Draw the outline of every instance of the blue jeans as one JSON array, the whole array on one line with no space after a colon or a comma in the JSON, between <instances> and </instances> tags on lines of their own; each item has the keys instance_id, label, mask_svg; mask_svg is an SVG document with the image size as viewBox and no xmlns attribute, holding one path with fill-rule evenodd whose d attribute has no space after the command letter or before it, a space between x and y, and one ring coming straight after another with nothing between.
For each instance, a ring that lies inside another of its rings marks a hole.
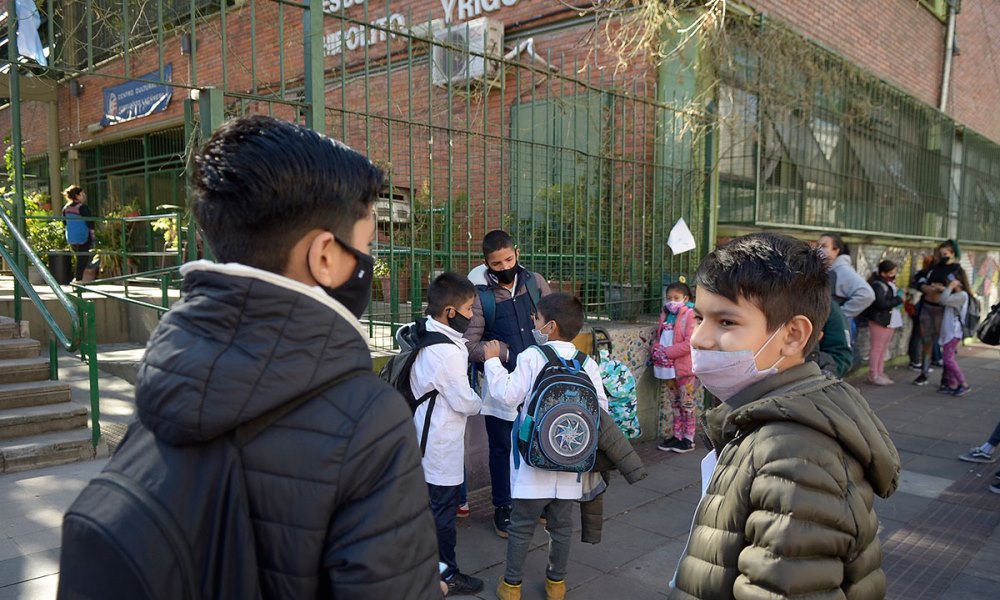
<instances>
[{"instance_id":1,"label":"blue jeans","mask_svg":"<svg viewBox=\"0 0 1000 600\"><path fill-rule=\"evenodd\" d=\"M1000 423L999 421L988 441L989 444L995 447L1000 445Z\"/></svg>"},{"instance_id":2,"label":"blue jeans","mask_svg":"<svg viewBox=\"0 0 1000 600\"><path fill-rule=\"evenodd\" d=\"M459 504L458 500L461 486L438 486L427 483L430 502L430 509L433 515L436 527L439 552L439 561L447 566L445 571L441 573L441 579L447 579L458 571L455 548L457 539L456 528L456 511Z\"/></svg>"},{"instance_id":3,"label":"blue jeans","mask_svg":"<svg viewBox=\"0 0 1000 600\"><path fill-rule=\"evenodd\" d=\"M505 506L511 504L510 477L510 456L512 444L512 434L513 422L487 415L484 419L488 439L489 451L489 467L491 480L492 502L495 507Z\"/></svg>"}]
</instances>

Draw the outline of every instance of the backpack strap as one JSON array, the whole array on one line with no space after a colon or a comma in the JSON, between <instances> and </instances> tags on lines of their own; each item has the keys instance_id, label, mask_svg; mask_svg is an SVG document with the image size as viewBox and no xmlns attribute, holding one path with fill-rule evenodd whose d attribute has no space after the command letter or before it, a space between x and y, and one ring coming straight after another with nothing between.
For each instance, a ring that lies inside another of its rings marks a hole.
<instances>
[{"instance_id":1,"label":"backpack strap","mask_svg":"<svg viewBox=\"0 0 1000 600\"><path fill-rule=\"evenodd\" d=\"M485 331L491 331L495 323L496 311L496 300L492 289L485 285L480 284L476 286L477 292L479 296L485 324Z\"/></svg>"},{"instance_id":2,"label":"backpack strap","mask_svg":"<svg viewBox=\"0 0 1000 600\"><path fill-rule=\"evenodd\" d=\"M439 394L438 390L431 389L417 400L418 405L429 400L428 406L425 416L420 443L421 458L425 455L427 442L431 420L431 416L436 403L436 399Z\"/></svg>"},{"instance_id":3,"label":"backpack strap","mask_svg":"<svg viewBox=\"0 0 1000 600\"><path fill-rule=\"evenodd\" d=\"M418 320L415 325L416 339L416 344L413 351L415 357L417 352L430 346L441 344L452 343L452 340L446 335L440 332L426 330L426 322L422 320ZM415 401L417 406L429 400L421 435L420 443L421 457L425 454L428 435L431 421L431 417L439 391L435 389L431 389Z\"/></svg>"},{"instance_id":4,"label":"backpack strap","mask_svg":"<svg viewBox=\"0 0 1000 600\"><path fill-rule=\"evenodd\" d=\"M242 450L243 447L271 425L306 402L316 397L342 382L353 378L367 372L363 370L354 370L341 375L321 385L317 388L305 392L289 401L251 420L236 428L232 434L232 440L237 449Z\"/></svg>"},{"instance_id":5,"label":"backpack strap","mask_svg":"<svg viewBox=\"0 0 1000 600\"><path fill-rule=\"evenodd\" d=\"M541 292L534 272L527 271L528 275L525 281L525 286L530 300L531 300L533 308L533 312L537 312L537 304L541 297Z\"/></svg>"},{"instance_id":6,"label":"backpack strap","mask_svg":"<svg viewBox=\"0 0 1000 600\"><path fill-rule=\"evenodd\" d=\"M156 498L147 490L132 479L114 471L103 471L94 478L93 482L110 488L115 488L131 498L138 506L143 507L158 527L177 558L183 586L187 590L184 600L199 600L201 596L195 564L190 545L186 540L177 522Z\"/></svg>"}]
</instances>

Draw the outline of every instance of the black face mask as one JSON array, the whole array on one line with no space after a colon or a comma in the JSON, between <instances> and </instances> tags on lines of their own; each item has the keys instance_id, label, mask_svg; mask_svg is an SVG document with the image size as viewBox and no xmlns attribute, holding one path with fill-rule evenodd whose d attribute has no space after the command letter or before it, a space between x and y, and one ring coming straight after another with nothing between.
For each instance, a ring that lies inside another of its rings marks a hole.
<instances>
[{"instance_id":1,"label":"black face mask","mask_svg":"<svg viewBox=\"0 0 1000 600\"><path fill-rule=\"evenodd\" d=\"M497 279L501 284L508 285L514 282L517 270L519 265L515 264L514 266L508 269L498 271L488 268L488 273Z\"/></svg>"},{"instance_id":2,"label":"black face mask","mask_svg":"<svg viewBox=\"0 0 1000 600\"><path fill-rule=\"evenodd\" d=\"M373 257L359 251L335 238L338 243L355 257L357 261L357 265L348 280L336 288L321 286L324 291L332 298L340 302L357 317L360 318L369 304L372 286L374 261Z\"/></svg>"},{"instance_id":3,"label":"black face mask","mask_svg":"<svg viewBox=\"0 0 1000 600\"><path fill-rule=\"evenodd\" d=\"M938 264L944 266L942 265L946 265L950 264L950 259L947 257L941 257L939 260Z\"/></svg>"},{"instance_id":4,"label":"black face mask","mask_svg":"<svg viewBox=\"0 0 1000 600\"><path fill-rule=\"evenodd\" d=\"M464 334L467 330L470 322L469 318L456 311L455 316L448 318L448 326L459 333Z\"/></svg>"}]
</instances>

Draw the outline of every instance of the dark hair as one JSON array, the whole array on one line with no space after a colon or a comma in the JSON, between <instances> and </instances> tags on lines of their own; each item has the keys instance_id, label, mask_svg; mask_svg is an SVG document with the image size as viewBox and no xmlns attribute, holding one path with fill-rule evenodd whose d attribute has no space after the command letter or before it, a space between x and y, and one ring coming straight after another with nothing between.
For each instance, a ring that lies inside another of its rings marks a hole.
<instances>
[{"instance_id":1,"label":"dark hair","mask_svg":"<svg viewBox=\"0 0 1000 600\"><path fill-rule=\"evenodd\" d=\"M572 341L579 333L582 328L584 319L584 311L583 306L579 299L567 293L554 293L542 297L538 302L536 308L540 316L547 321L555 321L558 327L560 335L565 341Z\"/></svg>"},{"instance_id":2,"label":"dark hair","mask_svg":"<svg viewBox=\"0 0 1000 600\"><path fill-rule=\"evenodd\" d=\"M961 257L959 248L957 242L951 239L948 239L937 246L936 250L947 248L951 249L955 259L957 260Z\"/></svg>"},{"instance_id":3,"label":"dark hair","mask_svg":"<svg viewBox=\"0 0 1000 600\"><path fill-rule=\"evenodd\" d=\"M686 283L680 282L675 282L668 285L665 291L665 295L666 294L672 291L678 291L690 299L693 295L690 288Z\"/></svg>"},{"instance_id":4,"label":"dark hair","mask_svg":"<svg viewBox=\"0 0 1000 600\"><path fill-rule=\"evenodd\" d=\"M75 201L83 190L80 186L74 184L66 188L62 193L65 199L71 202Z\"/></svg>"},{"instance_id":5,"label":"dark hair","mask_svg":"<svg viewBox=\"0 0 1000 600\"><path fill-rule=\"evenodd\" d=\"M820 235L820 238L827 237L831 239L834 248L838 250L839 254L850 256L850 250L848 244L843 240L839 234L829 232L825 232Z\"/></svg>"},{"instance_id":6,"label":"dark hair","mask_svg":"<svg viewBox=\"0 0 1000 600\"><path fill-rule=\"evenodd\" d=\"M440 316L447 306L459 307L476 294L476 289L473 283L464 275L452 272L445 272L434 279L430 284L427 291L427 305L426 314L435 317Z\"/></svg>"},{"instance_id":7,"label":"dark hair","mask_svg":"<svg viewBox=\"0 0 1000 600\"><path fill-rule=\"evenodd\" d=\"M491 254L499 250L509 248L514 249L516 245L510 235L506 232L502 230L494 230L487 233L484 237L482 244L483 255L485 259Z\"/></svg>"},{"instance_id":8,"label":"dark hair","mask_svg":"<svg viewBox=\"0 0 1000 600\"><path fill-rule=\"evenodd\" d=\"M966 271L960 265L955 272L955 276L959 281L962 287L963 291L967 292L971 296L973 295L971 286Z\"/></svg>"},{"instance_id":9,"label":"dark hair","mask_svg":"<svg viewBox=\"0 0 1000 600\"><path fill-rule=\"evenodd\" d=\"M895 269L898 269L898 265L894 262L890 260L883 260L878 264L877 269L877 273L886 273Z\"/></svg>"},{"instance_id":10,"label":"dark hair","mask_svg":"<svg viewBox=\"0 0 1000 600\"><path fill-rule=\"evenodd\" d=\"M338 142L299 125L257 115L228 121L218 129L196 155L193 179L193 210L207 242L220 262L237 262L276 273L285 272L290 250L309 230L326 229L349 245L355 223L369 215L383 183L383 172L359 153Z\"/></svg>"},{"instance_id":11,"label":"dark hair","mask_svg":"<svg viewBox=\"0 0 1000 600\"><path fill-rule=\"evenodd\" d=\"M803 354L808 354L819 337L830 311L831 294L829 277L820 252L802 241L783 235L771 233L755 233L737 238L706 256L699 266L696 285L712 293L720 295L735 303L742 297L755 305L765 314L768 331L776 329L797 315L803 315L813 323L813 331Z\"/></svg>"}]
</instances>

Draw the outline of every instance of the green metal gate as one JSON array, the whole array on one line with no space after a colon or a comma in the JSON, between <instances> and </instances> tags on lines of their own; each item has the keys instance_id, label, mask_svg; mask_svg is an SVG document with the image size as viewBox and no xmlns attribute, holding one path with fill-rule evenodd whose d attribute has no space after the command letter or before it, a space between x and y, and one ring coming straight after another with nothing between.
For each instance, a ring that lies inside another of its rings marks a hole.
<instances>
[{"instance_id":1,"label":"green metal gate","mask_svg":"<svg viewBox=\"0 0 1000 600\"><path fill-rule=\"evenodd\" d=\"M55 41L48 73L64 82L79 80L87 91L127 80L170 85L184 104L183 158L177 153L179 128L147 134L86 150L87 186L95 189L100 203L127 201L141 188L143 213L155 212L164 204L184 206L180 171L203 134L235 114L266 114L301 123L337 138L364 153L388 172L388 184L378 204L377 273L386 285L376 285L368 320L375 348L391 348L393 328L420 315L423 294L429 279L442 270L468 271L482 262L480 241L493 228L508 229L519 243L523 263L547 277L554 287L581 296L592 318L633 319L656 310L664 283L695 270L697 252L674 257L666 247L667 233L681 216L699 239L708 228L705 215L707 130L696 135L678 129L687 103L676 103L634 71L618 77L583 53L546 51L508 56L464 43L469 33L464 24L444 25L427 15L399 14L388 1L365 3L361 13L319 0L158 0L45 0L45 39ZM593 26L591 21L572 19L507 38L505 46L521 49L532 34L555 40L572 39ZM156 139L169 138L169 151L157 152ZM197 249L193 226L188 231L188 251ZM324 5L341 7L337 13L322 13Z\"/></svg>"}]
</instances>

